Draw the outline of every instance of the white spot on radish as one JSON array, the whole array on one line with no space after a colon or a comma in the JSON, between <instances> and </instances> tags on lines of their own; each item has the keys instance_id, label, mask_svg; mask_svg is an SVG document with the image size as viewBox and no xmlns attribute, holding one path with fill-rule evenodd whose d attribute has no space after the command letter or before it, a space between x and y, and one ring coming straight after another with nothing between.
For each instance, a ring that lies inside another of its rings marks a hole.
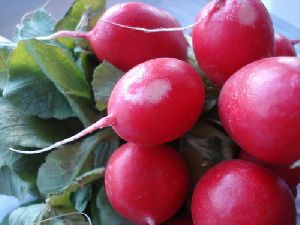
<instances>
[{"instance_id":1,"label":"white spot on radish","mask_svg":"<svg viewBox=\"0 0 300 225\"><path fill-rule=\"evenodd\" d=\"M278 57L277 59L279 63L288 65L289 66L293 67L298 68L300 69L300 61L292 57Z\"/></svg>"},{"instance_id":2,"label":"white spot on radish","mask_svg":"<svg viewBox=\"0 0 300 225\"><path fill-rule=\"evenodd\" d=\"M145 219L147 224L150 225L156 225L155 220L153 218L149 217L148 217Z\"/></svg>"},{"instance_id":3,"label":"white spot on radish","mask_svg":"<svg viewBox=\"0 0 300 225\"><path fill-rule=\"evenodd\" d=\"M257 19L257 13L255 9L255 8L250 5L244 3L240 5L240 8L238 12L238 19L240 24L244 26L253 26Z\"/></svg>"},{"instance_id":4,"label":"white spot on radish","mask_svg":"<svg viewBox=\"0 0 300 225\"><path fill-rule=\"evenodd\" d=\"M159 102L166 97L171 89L171 85L169 81L164 79L157 79L148 82L143 86L131 89L131 85L126 91L124 97L127 100L129 100L135 103L143 104L146 103L150 103L154 104Z\"/></svg>"}]
</instances>

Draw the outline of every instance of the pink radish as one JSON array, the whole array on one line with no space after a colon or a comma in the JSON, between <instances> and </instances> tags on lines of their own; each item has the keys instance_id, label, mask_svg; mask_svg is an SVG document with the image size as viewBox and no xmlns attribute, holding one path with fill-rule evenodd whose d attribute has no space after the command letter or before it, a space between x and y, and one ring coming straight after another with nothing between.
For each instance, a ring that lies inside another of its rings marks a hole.
<instances>
[{"instance_id":1,"label":"pink radish","mask_svg":"<svg viewBox=\"0 0 300 225\"><path fill-rule=\"evenodd\" d=\"M130 143L127 143L115 151L108 162L105 174L105 186L108 198L113 207L123 216L129 220L139 225L157 225L169 219L173 216L183 203L187 193L189 180L187 166L183 160L175 150L167 146L142 146Z\"/></svg>"},{"instance_id":2,"label":"pink radish","mask_svg":"<svg viewBox=\"0 0 300 225\"><path fill-rule=\"evenodd\" d=\"M249 64L238 71L228 79L221 91L218 101L220 119L225 129L236 143L245 151L259 160L273 164L286 165L290 165L300 159L300 77L300 59L296 57L270 57Z\"/></svg>"},{"instance_id":3,"label":"pink radish","mask_svg":"<svg viewBox=\"0 0 300 225\"><path fill-rule=\"evenodd\" d=\"M269 57L274 55L274 32L272 23L268 11L260 0L213 0L201 10L197 18L198 23L194 27L192 32L193 48L199 65L202 70L209 80L218 86L221 87L230 76L239 69L247 64L262 58Z\"/></svg>"},{"instance_id":4,"label":"pink radish","mask_svg":"<svg viewBox=\"0 0 300 225\"><path fill-rule=\"evenodd\" d=\"M140 27L152 29L180 27L179 22L169 13L144 3L134 2L118 4L108 9L98 21L95 27L89 32L67 31L61 31L50 36L38 39L47 39L67 36L87 39L90 43L92 48L98 59L109 61L121 70L127 71L136 65L150 59L165 57L177 58L183 60L187 60L187 43L181 31L173 32L161 32L149 33L132 29L128 29L118 26L113 23L134 27Z\"/></svg>"},{"instance_id":5,"label":"pink radish","mask_svg":"<svg viewBox=\"0 0 300 225\"><path fill-rule=\"evenodd\" d=\"M290 40L286 37L282 35L278 34L275 34L275 56L297 56L296 49L295 51L294 45L298 43L300 43L300 40Z\"/></svg>"},{"instance_id":6,"label":"pink radish","mask_svg":"<svg viewBox=\"0 0 300 225\"><path fill-rule=\"evenodd\" d=\"M111 126L122 139L139 144L161 144L175 139L179 137L189 130L197 120L201 113L204 102L204 85L201 78L194 68L189 64L181 60L170 58L159 58L150 60L138 65L126 73L118 82L115 86L109 99L108 106L108 115L76 135L62 141L56 143L49 147L35 151L16 151L29 154L44 152L80 138L96 130L104 127Z\"/></svg>"}]
</instances>

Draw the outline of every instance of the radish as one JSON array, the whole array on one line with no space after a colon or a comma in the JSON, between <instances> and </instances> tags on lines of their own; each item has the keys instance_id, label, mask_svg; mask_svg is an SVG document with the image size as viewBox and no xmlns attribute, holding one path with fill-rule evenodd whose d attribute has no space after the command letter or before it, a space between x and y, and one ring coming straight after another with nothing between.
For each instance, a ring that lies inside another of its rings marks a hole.
<instances>
[{"instance_id":1,"label":"radish","mask_svg":"<svg viewBox=\"0 0 300 225\"><path fill-rule=\"evenodd\" d=\"M269 57L274 55L274 32L272 23L268 11L260 0L213 0L201 10L197 18L198 22L193 29L192 34L193 47L198 64L208 79L220 88L230 76L239 69L247 64L262 58Z\"/></svg>"},{"instance_id":2,"label":"radish","mask_svg":"<svg viewBox=\"0 0 300 225\"><path fill-rule=\"evenodd\" d=\"M121 70L127 71L136 65L145 61L156 58L163 57L177 58L183 60L187 60L187 43L182 32L164 32L148 33L141 31L123 28L112 23L135 27L140 27L152 29L162 28L178 27L179 23L172 15L165 11L156 8L147 4L138 2L131 2L129 3L117 4L107 10L98 21L96 25L90 32L70 31L61 31L48 37L41 37L40 40L67 36L87 39L90 43L93 50L99 60L106 60L113 64Z\"/></svg>"},{"instance_id":3,"label":"radish","mask_svg":"<svg viewBox=\"0 0 300 225\"><path fill-rule=\"evenodd\" d=\"M297 56L296 49L295 51L294 45L298 43L300 43L300 40L290 40L286 37L282 35L278 34L275 34L275 56Z\"/></svg>"},{"instance_id":4,"label":"radish","mask_svg":"<svg viewBox=\"0 0 300 225\"><path fill-rule=\"evenodd\" d=\"M219 111L220 119L225 129L236 143L245 151L259 160L274 164L290 165L300 159L300 94L300 59L296 57L271 57L254 62L242 68L227 80L221 91L219 98Z\"/></svg>"},{"instance_id":5,"label":"radish","mask_svg":"<svg viewBox=\"0 0 300 225\"><path fill-rule=\"evenodd\" d=\"M288 167L290 166L280 165L275 165L261 162L244 151L241 151L238 157L240 159L242 159L254 162L264 166L280 176L280 177L284 179L285 181L289 186L291 190L295 195L296 197L297 190L297 186L300 182L300 167L292 168Z\"/></svg>"},{"instance_id":6,"label":"radish","mask_svg":"<svg viewBox=\"0 0 300 225\"><path fill-rule=\"evenodd\" d=\"M142 146L131 143L128 143L123 145L113 153L108 162L105 174L105 186L107 195L109 200L112 205L122 216L139 225L157 225L171 218L177 211L184 202L188 189L188 183L189 183L187 166L178 153L173 149L167 146Z\"/></svg>"},{"instance_id":7,"label":"radish","mask_svg":"<svg viewBox=\"0 0 300 225\"><path fill-rule=\"evenodd\" d=\"M32 151L21 151L14 149L10 149L18 152L30 154L45 152L80 138L96 130L104 127L111 126L122 139L139 144L162 144L180 137L192 127L200 115L203 107L205 94L203 81L200 76L191 65L181 60L170 58L159 58L150 60L136 66L126 73L117 83L114 87L108 102L108 115L72 137L56 143L49 147L40 150Z\"/></svg>"},{"instance_id":8,"label":"radish","mask_svg":"<svg viewBox=\"0 0 300 225\"><path fill-rule=\"evenodd\" d=\"M282 179L263 167L251 162L242 160L228 160L220 163L208 170L200 179L194 191L192 199L192 216L195 225L295 225L296 221L296 211L294 198L289 188Z\"/></svg>"}]
</instances>

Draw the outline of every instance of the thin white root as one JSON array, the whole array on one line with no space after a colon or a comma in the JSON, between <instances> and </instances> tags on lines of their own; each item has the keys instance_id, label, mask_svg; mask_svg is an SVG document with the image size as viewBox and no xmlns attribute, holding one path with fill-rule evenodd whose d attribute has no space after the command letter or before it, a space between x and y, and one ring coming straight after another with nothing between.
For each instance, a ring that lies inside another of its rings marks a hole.
<instances>
[{"instance_id":1,"label":"thin white root","mask_svg":"<svg viewBox=\"0 0 300 225\"><path fill-rule=\"evenodd\" d=\"M33 225L35 225L49 221L57 218L69 216L74 215L83 215L87 220L89 224L90 225L92 225L92 222L90 218L86 213L78 212L70 212L72 213L67 213L65 214L52 217L46 219L33 223Z\"/></svg>"},{"instance_id":2,"label":"thin white root","mask_svg":"<svg viewBox=\"0 0 300 225\"><path fill-rule=\"evenodd\" d=\"M81 38L88 38L88 32L72 31L59 31L57 32L47 36L44 36L36 37L37 40L41 40L42 41L47 40L51 40L62 37L66 37Z\"/></svg>"},{"instance_id":3,"label":"thin white root","mask_svg":"<svg viewBox=\"0 0 300 225\"><path fill-rule=\"evenodd\" d=\"M93 124L86 128L80 132L68 138L61 141L59 141L48 147L36 150L28 151L20 150L12 148L9 148L9 150L19 153L26 154L36 154L46 152L63 145L74 141L83 137L97 130L97 129L101 129L115 124L115 119L113 116L109 115L107 116L102 118Z\"/></svg>"},{"instance_id":4,"label":"thin white root","mask_svg":"<svg viewBox=\"0 0 300 225\"><path fill-rule=\"evenodd\" d=\"M148 33L165 32L175 32L187 30L192 28L198 24L202 21L199 20L194 23L187 26L182 27L164 28L149 29L145 28L139 27L128 26L117 23L110 21L101 19L103 21L110 24L124 28L133 30L142 31Z\"/></svg>"}]
</instances>

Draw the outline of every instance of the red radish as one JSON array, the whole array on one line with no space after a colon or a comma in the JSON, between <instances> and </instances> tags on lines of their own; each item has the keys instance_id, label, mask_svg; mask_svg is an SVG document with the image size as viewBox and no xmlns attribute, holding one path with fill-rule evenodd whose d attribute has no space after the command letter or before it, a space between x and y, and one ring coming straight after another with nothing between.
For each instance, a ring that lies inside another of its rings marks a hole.
<instances>
[{"instance_id":1,"label":"red radish","mask_svg":"<svg viewBox=\"0 0 300 225\"><path fill-rule=\"evenodd\" d=\"M151 59L163 57L177 58L183 60L187 60L187 43L182 32L163 32L149 33L120 27L111 23L115 23L135 27L141 27L150 29L180 27L179 23L172 15L165 11L156 8L147 4L138 2L131 2L129 3L117 4L107 10L98 21L95 27L89 32L67 31L61 31L45 39L65 36L85 38L90 42L91 46L99 60L107 60L122 70L127 71L138 64Z\"/></svg>"},{"instance_id":2,"label":"red radish","mask_svg":"<svg viewBox=\"0 0 300 225\"><path fill-rule=\"evenodd\" d=\"M173 149L167 146L143 146L130 143L123 145L117 150L112 155L108 162L105 174L105 186L108 198L113 207L123 216L129 220L139 225L157 225L171 218L177 211L183 203L187 193L189 180L187 167L185 163L178 153Z\"/></svg>"},{"instance_id":3,"label":"red radish","mask_svg":"<svg viewBox=\"0 0 300 225\"><path fill-rule=\"evenodd\" d=\"M300 158L300 93L300 59L296 57L271 57L254 62L244 67L238 71L226 82L221 91L219 98L219 111L220 119L225 129L236 143L245 151L259 160L274 164L290 165Z\"/></svg>"},{"instance_id":4,"label":"red radish","mask_svg":"<svg viewBox=\"0 0 300 225\"><path fill-rule=\"evenodd\" d=\"M296 49L295 51L294 44L297 44L300 40L290 40L286 37L282 35L278 34L275 34L275 56L297 56Z\"/></svg>"},{"instance_id":5,"label":"red radish","mask_svg":"<svg viewBox=\"0 0 300 225\"><path fill-rule=\"evenodd\" d=\"M192 201L192 212L193 220L195 225L278 225L295 225L296 221L296 211L294 198L289 188L283 180L267 169L249 161L239 160L228 160L220 163L213 167L205 174L200 179L193 194Z\"/></svg>"},{"instance_id":6,"label":"red radish","mask_svg":"<svg viewBox=\"0 0 300 225\"><path fill-rule=\"evenodd\" d=\"M171 58L159 58L150 60L138 65L126 73L118 82L115 86L109 99L108 106L108 115L74 136L56 143L49 147L40 150L32 151L25 151L13 150L22 153L33 154L47 151L80 138L96 130L110 125L122 139L139 144L162 144L173 140L181 136L189 130L197 120L202 110L204 102L204 85L200 76L193 67L189 64L180 60Z\"/></svg>"},{"instance_id":7,"label":"red radish","mask_svg":"<svg viewBox=\"0 0 300 225\"><path fill-rule=\"evenodd\" d=\"M266 167L272 171L277 174L284 179L291 189L293 193L297 193L297 186L300 182L300 167L292 168L288 167L290 166L280 165L276 165L264 163L256 159L244 151L241 151L238 157L240 159L242 159L254 162Z\"/></svg>"},{"instance_id":8,"label":"red radish","mask_svg":"<svg viewBox=\"0 0 300 225\"><path fill-rule=\"evenodd\" d=\"M218 86L221 87L230 76L239 69L247 64L262 58L269 57L274 55L274 32L272 23L268 11L260 0L213 0L202 9L197 17L197 21L199 21L193 29L192 33L193 47L198 63L200 67L209 80Z\"/></svg>"},{"instance_id":9,"label":"red radish","mask_svg":"<svg viewBox=\"0 0 300 225\"><path fill-rule=\"evenodd\" d=\"M250 64L244 67L237 72L226 82L221 91L219 98L219 111L220 119L225 129L236 143L240 145L243 150L259 160L274 164L290 165L300 159L300 100L300 59L296 57L273 57L260 60Z\"/></svg>"}]
</instances>

